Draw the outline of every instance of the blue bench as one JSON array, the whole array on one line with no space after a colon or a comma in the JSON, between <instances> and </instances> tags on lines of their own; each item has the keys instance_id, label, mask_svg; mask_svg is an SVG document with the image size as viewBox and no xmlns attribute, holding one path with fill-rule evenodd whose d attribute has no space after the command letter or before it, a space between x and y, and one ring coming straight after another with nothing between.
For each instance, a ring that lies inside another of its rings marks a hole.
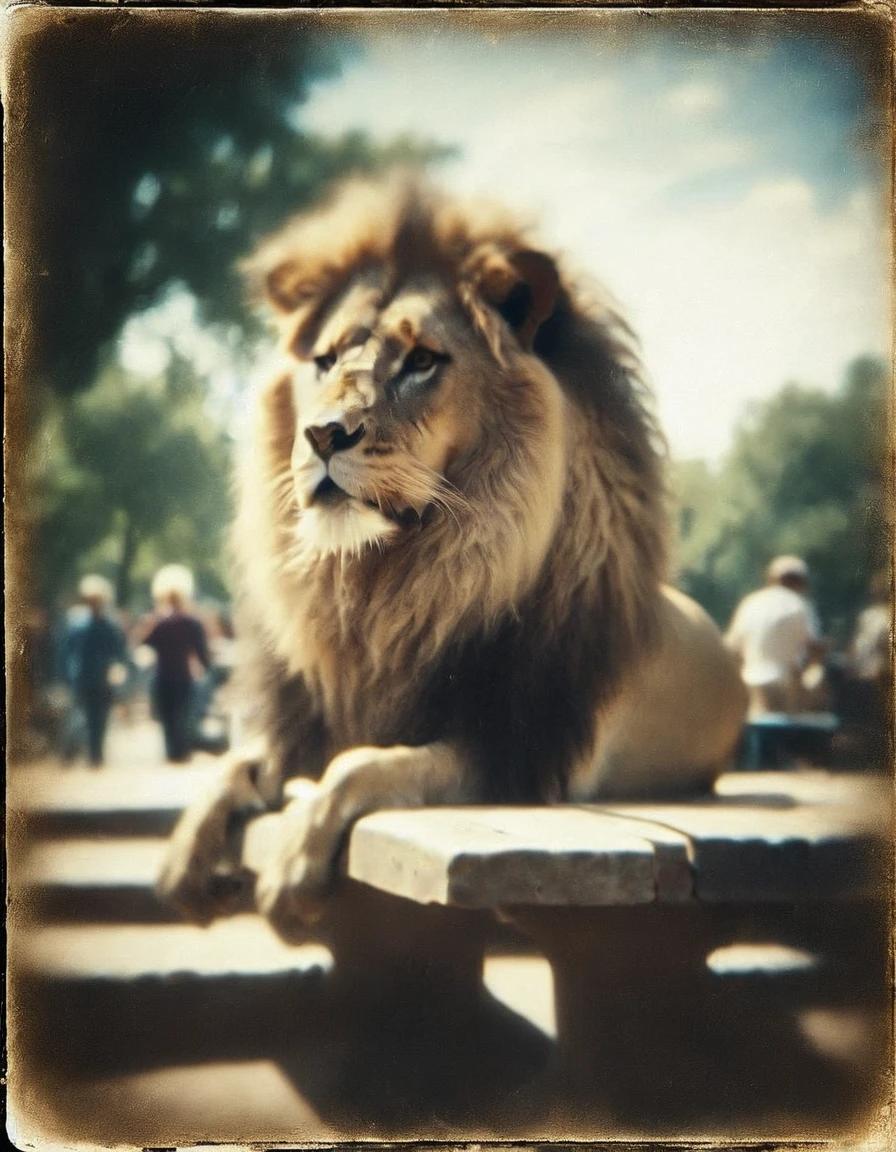
<instances>
[{"instance_id":1,"label":"blue bench","mask_svg":"<svg viewBox=\"0 0 896 1152\"><path fill-rule=\"evenodd\" d=\"M737 759L738 769L752 771L764 769L788 769L801 762L824 763L830 750L832 740L841 727L840 719L832 713L810 713L791 715L780 713L770 713L752 718L745 726Z\"/></svg>"}]
</instances>

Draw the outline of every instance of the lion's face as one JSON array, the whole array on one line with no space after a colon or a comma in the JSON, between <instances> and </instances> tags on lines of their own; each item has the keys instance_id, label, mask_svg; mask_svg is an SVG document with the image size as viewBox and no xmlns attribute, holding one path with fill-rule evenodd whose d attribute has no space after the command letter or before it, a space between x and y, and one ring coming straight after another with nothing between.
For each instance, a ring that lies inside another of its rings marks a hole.
<instances>
[{"instance_id":1,"label":"lion's face","mask_svg":"<svg viewBox=\"0 0 896 1152\"><path fill-rule=\"evenodd\" d=\"M560 281L554 261L522 244L515 225L465 213L415 183L400 180L383 184L349 183L318 211L297 219L259 250L246 266L277 316L285 362L262 402L266 471L280 523L277 547L288 547L304 572L318 557L393 554L397 543L431 539L436 528L466 554L486 552L483 541L502 537L504 559L520 575L505 586L522 587L539 565L561 503L564 470L563 397L559 382L533 350L534 335L555 307Z\"/></svg>"},{"instance_id":2,"label":"lion's face","mask_svg":"<svg viewBox=\"0 0 896 1152\"><path fill-rule=\"evenodd\" d=\"M291 464L298 513L297 536L306 553L355 553L374 543L382 548L422 522L430 508L439 507L452 516L464 515L463 466L482 441L497 364L449 287L433 276L415 277L387 294L387 275L374 269L357 276L336 298L309 332L304 326L287 343L296 425Z\"/></svg>"}]
</instances>

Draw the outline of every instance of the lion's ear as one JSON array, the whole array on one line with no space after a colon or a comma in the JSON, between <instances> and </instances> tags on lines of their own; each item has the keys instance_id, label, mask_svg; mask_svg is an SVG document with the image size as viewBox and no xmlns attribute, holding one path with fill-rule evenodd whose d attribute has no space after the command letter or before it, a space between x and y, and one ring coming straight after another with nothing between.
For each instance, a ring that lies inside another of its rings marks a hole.
<instances>
[{"instance_id":1,"label":"lion's ear","mask_svg":"<svg viewBox=\"0 0 896 1152\"><path fill-rule=\"evenodd\" d=\"M545 254L532 250L521 250L488 269L483 277L482 293L515 332L522 346L528 350L532 348L537 331L541 324L551 316L555 308L560 286L559 276L554 261Z\"/></svg>"},{"instance_id":2,"label":"lion's ear","mask_svg":"<svg viewBox=\"0 0 896 1152\"><path fill-rule=\"evenodd\" d=\"M267 272L264 278L264 291L269 302L279 311L285 313L292 313L311 300L316 294L316 286L310 283L300 264L294 260L285 260Z\"/></svg>"},{"instance_id":3,"label":"lion's ear","mask_svg":"<svg viewBox=\"0 0 896 1152\"><path fill-rule=\"evenodd\" d=\"M335 276L323 274L310 275L303 263L291 257L267 268L249 269L255 284L256 293L262 295L279 315L283 323L289 328L293 346L297 352L305 352L312 337L314 326L327 302L331 299L339 282Z\"/></svg>"}]
</instances>

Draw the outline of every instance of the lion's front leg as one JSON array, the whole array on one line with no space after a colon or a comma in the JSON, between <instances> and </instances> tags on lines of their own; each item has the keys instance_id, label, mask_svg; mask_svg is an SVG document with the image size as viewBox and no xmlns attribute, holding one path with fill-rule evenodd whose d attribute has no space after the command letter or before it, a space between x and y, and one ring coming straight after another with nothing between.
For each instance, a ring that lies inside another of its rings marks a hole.
<instances>
[{"instance_id":1,"label":"lion's front leg","mask_svg":"<svg viewBox=\"0 0 896 1152\"><path fill-rule=\"evenodd\" d=\"M156 888L158 895L187 918L200 923L207 923L222 910L227 891L226 877L235 875L239 869L232 842L233 822L276 806L280 799L282 780L265 741L259 738L228 754L209 787L186 808L170 838Z\"/></svg>"},{"instance_id":2,"label":"lion's front leg","mask_svg":"<svg viewBox=\"0 0 896 1152\"><path fill-rule=\"evenodd\" d=\"M369 812L390 808L411 808L434 804L469 803L475 799L474 781L462 753L446 743L421 746L357 747L334 757L315 790L287 805L280 819L280 832L256 881L256 905L286 939L300 935L304 926L316 923L322 914L326 892L334 878L337 859L353 822Z\"/></svg>"}]
</instances>

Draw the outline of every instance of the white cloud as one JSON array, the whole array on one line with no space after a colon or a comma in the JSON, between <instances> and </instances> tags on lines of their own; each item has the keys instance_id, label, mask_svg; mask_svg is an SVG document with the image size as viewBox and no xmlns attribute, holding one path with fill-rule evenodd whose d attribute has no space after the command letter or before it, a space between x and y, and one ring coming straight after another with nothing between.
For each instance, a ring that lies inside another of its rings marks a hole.
<instances>
[{"instance_id":1,"label":"white cloud","mask_svg":"<svg viewBox=\"0 0 896 1152\"><path fill-rule=\"evenodd\" d=\"M679 179L684 175L691 179L723 172L743 165L753 158L754 150L748 141L739 136L718 134L714 136L698 135L687 142L679 154L680 158L680 166L675 174Z\"/></svg>"},{"instance_id":2,"label":"white cloud","mask_svg":"<svg viewBox=\"0 0 896 1152\"><path fill-rule=\"evenodd\" d=\"M845 363L864 351L886 354L889 329L886 250L883 228L874 226L867 193L858 193L837 211L821 211L807 187L799 193L792 182L787 186L761 185L733 204L660 217L631 270L630 292L655 378L664 427L677 454L718 457L728 446L732 429L749 401L763 399L791 378L832 390L839 383Z\"/></svg>"},{"instance_id":3,"label":"white cloud","mask_svg":"<svg viewBox=\"0 0 896 1152\"><path fill-rule=\"evenodd\" d=\"M750 191L744 202L746 208L761 214L788 214L793 211L806 211L812 208L814 197L813 190L806 180L796 177L791 177L785 179L767 180L755 185Z\"/></svg>"},{"instance_id":4,"label":"white cloud","mask_svg":"<svg viewBox=\"0 0 896 1152\"><path fill-rule=\"evenodd\" d=\"M719 85L697 81L693 81L669 88L663 102L665 107L675 115L684 117L701 116L722 108L727 100L726 94Z\"/></svg>"}]
</instances>

